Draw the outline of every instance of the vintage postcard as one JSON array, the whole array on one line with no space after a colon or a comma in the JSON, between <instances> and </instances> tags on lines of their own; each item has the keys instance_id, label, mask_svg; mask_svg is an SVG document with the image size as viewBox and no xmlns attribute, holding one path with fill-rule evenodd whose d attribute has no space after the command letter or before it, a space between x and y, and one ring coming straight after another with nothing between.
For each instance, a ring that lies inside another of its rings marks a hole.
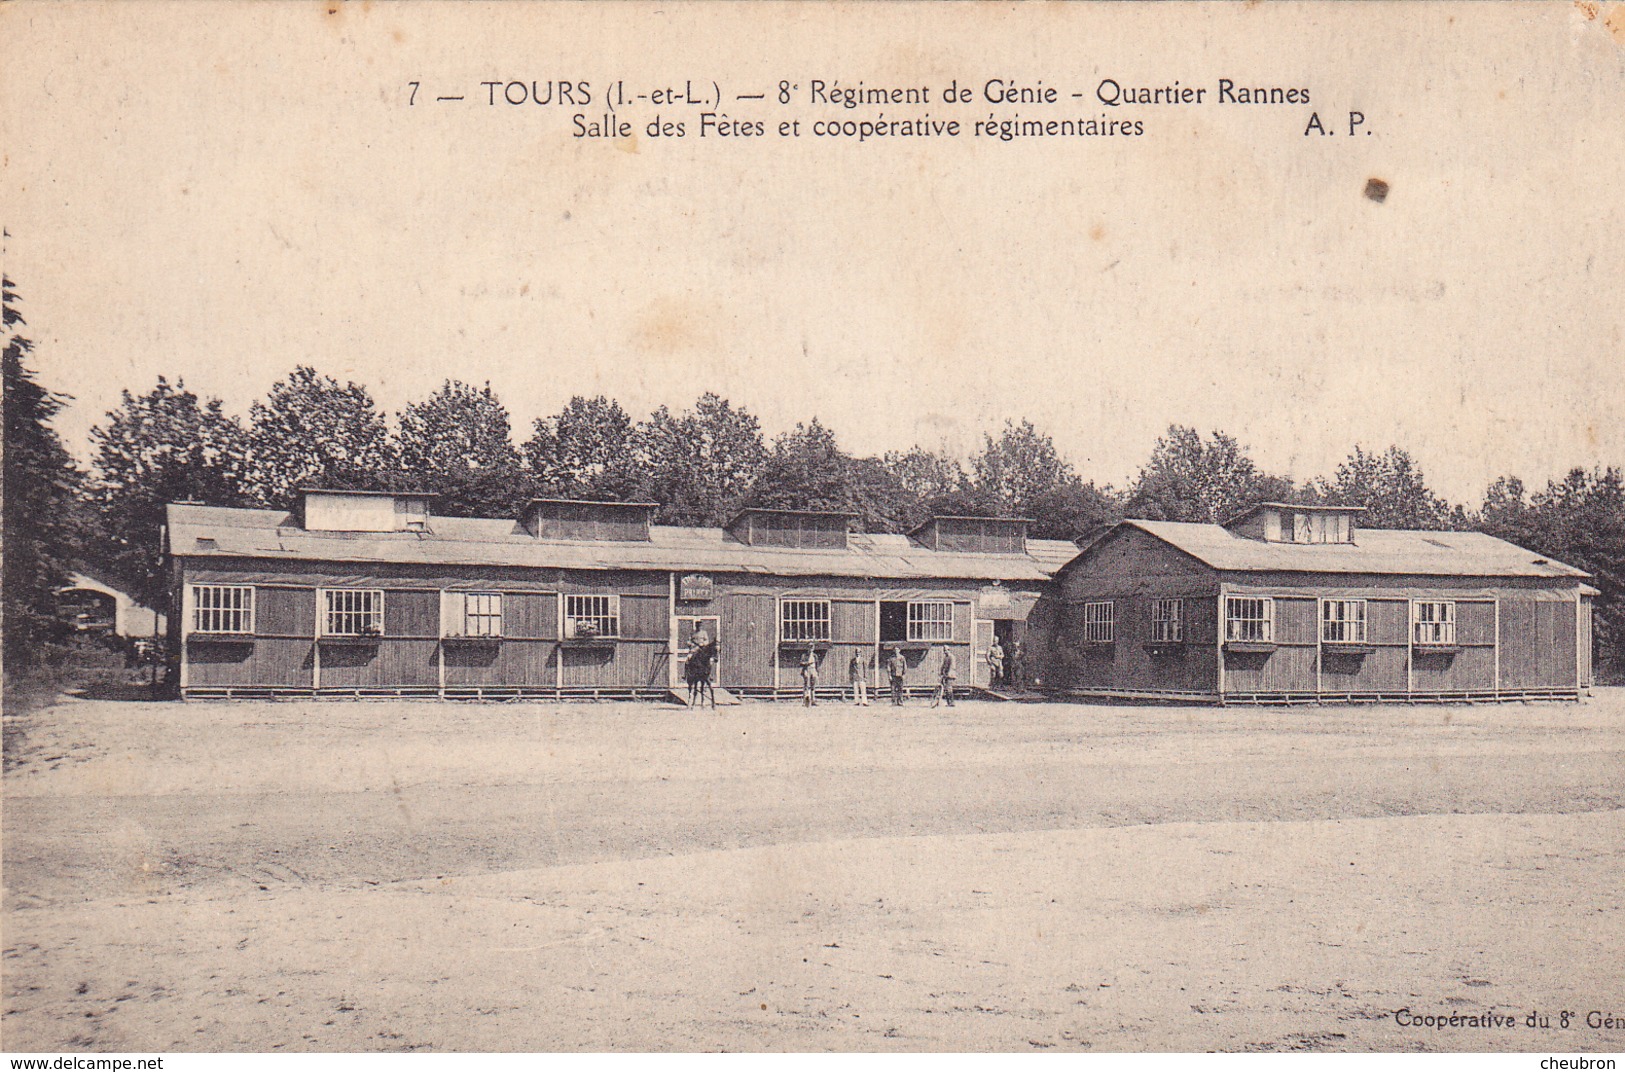
<instances>
[{"instance_id":1,"label":"vintage postcard","mask_svg":"<svg viewBox=\"0 0 1625 1072\"><path fill-rule=\"evenodd\" d=\"M4 1049L17 1055L621 1051L1475 1052L1595 1055L1625 1049L1625 363L1625 3L565 3L23 3L0 3L0 176L5 312Z\"/></svg>"}]
</instances>

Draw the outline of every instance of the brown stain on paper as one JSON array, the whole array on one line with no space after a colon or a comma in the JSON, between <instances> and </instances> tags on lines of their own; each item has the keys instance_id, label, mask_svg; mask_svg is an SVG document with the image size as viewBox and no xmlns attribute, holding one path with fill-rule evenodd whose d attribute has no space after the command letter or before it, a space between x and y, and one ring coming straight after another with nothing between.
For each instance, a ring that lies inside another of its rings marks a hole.
<instances>
[{"instance_id":1,"label":"brown stain on paper","mask_svg":"<svg viewBox=\"0 0 1625 1072\"><path fill-rule=\"evenodd\" d=\"M634 323L633 342L642 350L655 353L677 353L705 350L716 342L713 324L719 311L707 309L703 303L691 300L665 297L656 299L639 313Z\"/></svg>"},{"instance_id":2,"label":"brown stain on paper","mask_svg":"<svg viewBox=\"0 0 1625 1072\"><path fill-rule=\"evenodd\" d=\"M1618 45L1625 46L1625 3L1616 3L1605 5L1598 0L1574 0L1574 7L1587 22L1601 21L1603 26Z\"/></svg>"}]
</instances>

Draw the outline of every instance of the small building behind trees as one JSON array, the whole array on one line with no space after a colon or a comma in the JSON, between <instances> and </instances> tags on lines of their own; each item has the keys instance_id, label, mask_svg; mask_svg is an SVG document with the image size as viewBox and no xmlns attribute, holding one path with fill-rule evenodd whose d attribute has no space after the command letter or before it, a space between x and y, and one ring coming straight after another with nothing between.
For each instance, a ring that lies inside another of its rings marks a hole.
<instances>
[{"instance_id":1,"label":"small building behind trees","mask_svg":"<svg viewBox=\"0 0 1625 1072\"><path fill-rule=\"evenodd\" d=\"M149 640L164 635L168 627L164 615L144 605L124 588L101 577L84 572L70 574L69 584L57 590L58 610L79 634L110 635L122 638Z\"/></svg>"}]
</instances>

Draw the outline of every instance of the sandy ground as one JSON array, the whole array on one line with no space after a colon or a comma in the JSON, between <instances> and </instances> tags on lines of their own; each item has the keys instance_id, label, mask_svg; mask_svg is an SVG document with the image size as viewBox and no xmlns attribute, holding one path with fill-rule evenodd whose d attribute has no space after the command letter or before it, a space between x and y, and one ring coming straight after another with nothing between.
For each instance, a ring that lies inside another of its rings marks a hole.
<instances>
[{"instance_id":1,"label":"sandy ground","mask_svg":"<svg viewBox=\"0 0 1625 1072\"><path fill-rule=\"evenodd\" d=\"M1 1045L12 1051L734 1049L1625 1050L1625 694L1606 692L1584 705L1238 710L975 704L944 710L753 705L702 714L649 705L466 705L423 703L64 703L7 723ZM1510 1016L1517 1027L1405 1027L1409 1016ZM1622 1026L1586 1028L1593 1009Z\"/></svg>"}]
</instances>

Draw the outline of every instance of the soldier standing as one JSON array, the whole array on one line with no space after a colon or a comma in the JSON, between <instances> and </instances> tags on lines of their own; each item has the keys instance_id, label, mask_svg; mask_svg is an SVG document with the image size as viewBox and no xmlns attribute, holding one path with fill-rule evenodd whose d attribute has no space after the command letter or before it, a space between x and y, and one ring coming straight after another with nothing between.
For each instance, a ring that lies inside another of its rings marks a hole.
<instances>
[{"instance_id":1,"label":"soldier standing","mask_svg":"<svg viewBox=\"0 0 1625 1072\"><path fill-rule=\"evenodd\" d=\"M904 698L904 683L907 671L907 662L901 648L894 648L892 655L887 664L893 706L903 706Z\"/></svg>"},{"instance_id":2,"label":"soldier standing","mask_svg":"<svg viewBox=\"0 0 1625 1072\"><path fill-rule=\"evenodd\" d=\"M931 704L934 709L940 701L945 701L949 708L954 707L954 686L957 673L954 655L950 648L944 646L942 660L939 667L939 682Z\"/></svg>"},{"instance_id":3,"label":"soldier standing","mask_svg":"<svg viewBox=\"0 0 1625 1072\"><path fill-rule=\"evenodd\" d=\"M851 687L853 702L859 706L869 706L867 691L868 663L861 648L853 652L849 664L849 683Z\"/></svg>"},{"instance_id":4,"label":"soldier standing","mask_svg":"<svg viewBox=\"0 0 1625 1072\"><path fill-rule=\"evenodd\" d=\"M807 649L800 666L802 678L802 692L803 706L816 706L816 691L818 676L818 663L816 655L812 649Z\"/></svg>"}]
</instances>

